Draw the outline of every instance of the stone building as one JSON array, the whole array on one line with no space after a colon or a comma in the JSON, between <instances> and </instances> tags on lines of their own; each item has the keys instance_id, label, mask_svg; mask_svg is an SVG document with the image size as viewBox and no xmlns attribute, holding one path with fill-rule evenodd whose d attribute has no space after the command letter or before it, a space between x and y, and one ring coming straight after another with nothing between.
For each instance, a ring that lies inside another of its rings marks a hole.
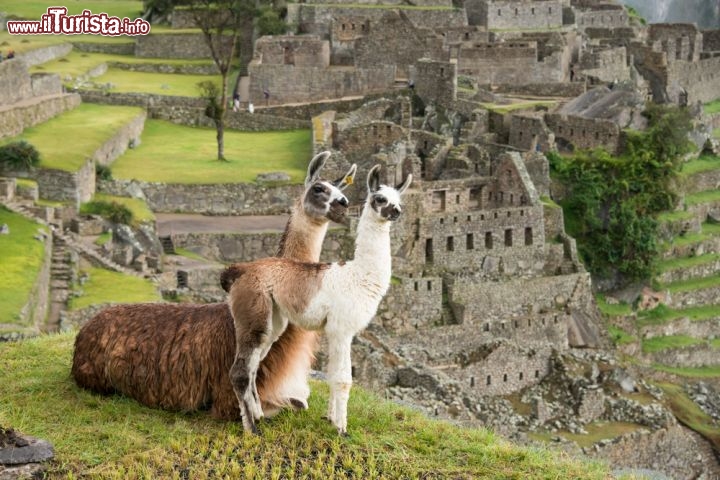
<instances>
[{"instance_id":1,"label":"stone building","mask_svg":"<svg viewBox=\"0 0 720 480\"><path fill-rule=\"evenodd\" d=\"M471 25L481 25L491 30L496 29L514 29L518 30L527 29L547 29L558 28L563 25L563 10L561 1L547 0L504 0L500 1L494 0L466 0L465 7L468 13L468 20Z\"/></svg>"}]
</instances>

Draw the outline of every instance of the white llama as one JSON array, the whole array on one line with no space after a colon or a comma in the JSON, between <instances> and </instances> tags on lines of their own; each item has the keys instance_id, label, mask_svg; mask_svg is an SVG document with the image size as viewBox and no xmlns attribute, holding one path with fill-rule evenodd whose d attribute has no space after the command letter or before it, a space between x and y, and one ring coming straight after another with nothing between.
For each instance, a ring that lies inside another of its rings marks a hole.
<instances>
[{"instance_id":1,"label":"white llama","mask_svg":"<svg viewBox=\"0 0 720 480\"><path fill-rule=\"evenodd\" d=\"M287 322L312 330L324 330L329 344L329 357L327 377L330 387L328 417L342 435L347 432L347 404L352 383L351 366L351 343L354 336L369 324L389 286L391 278L390 224L401 215L400 197L413 180L410 174L398 188L380 185L379 164L368 173L368 195L357 228L355 255L353 261L328 264L300 262L288 259L268 258L249 263L233 264L223 274L223 282L231 286L228 299L236 330L236 356L230 372L230 378L239 403L245 431L257 432L255 421L263 417L255 383L258 366L276 338L287 326Z\"/></svg>"}]
</instances>

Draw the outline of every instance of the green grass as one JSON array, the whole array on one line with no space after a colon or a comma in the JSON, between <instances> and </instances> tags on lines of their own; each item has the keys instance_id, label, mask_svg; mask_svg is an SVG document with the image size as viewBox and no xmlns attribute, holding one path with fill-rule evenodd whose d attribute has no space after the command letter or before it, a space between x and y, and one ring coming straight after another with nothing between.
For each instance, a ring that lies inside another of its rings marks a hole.
<instances>
[{"instance_id":1,"label":"green grass","mask_svg":"<svg viewBox=\"0 0 720 480\"><path fill-rule=\"evenodd\" d=\"M38 232L38 228L46 232L46 228L6 209L0 204L0 225L7 224L11 234L0 234L0 262L2 273L0 277L0 324L19 324L19 312L27 302L32 289L43 262L45 252L43 243L33 238Z\"/></svg>"},{"instance_id":2,"label":"green grass","mask_svg":"<svg viewBox=\"0 0 720 480\"><path fill-rule=\"evenodd\" d=\"M609 325L608 329L610 336L615 344L616 345L620 345L632 343L638 340L634 337L621 328L614 325Z\"/></svg>"},{"instance_id":3,"label":"green grass","mask_svg":"<svg viewBox=\"0 0 720 480\"><path fill-rule=\"evenodd\" d=\"M154 221L155 220L155 216L148 206L145 201L135 198L115 196L100 193L96 193L92 200L94 201L115 202L125 206L133 213L133 225L136 226L142 223ZM83 205L81 205L80 213L87 213L83 211Z\"/></svg>"},{"instance_id":4,"label":"green grass","mask_svg":"<svg viewBox=\"0 0 720 480\"><path fill-rule=\"evenodd\" d=\"M690 257L673 258L660 261L657 265L658 271L662 272L698 266L714 262L720 259L720 254L708 254Z\"/></svg>"},{"instance_id":5,"label":"green grass","mask_svg":"<svg viewBox=\"0 0 720 480\"><path fill-rule=\"evenodd\" d=\"M686 177L705 172L720 169L720 158L714 155L708 154L704 154L699 157L683 164L682 169L680 174L682 177Z\"/></svg>"},{"instance_id":6,"label":"green grass","mask_svg":"<svg viewBox=\"0 0 720 480\"><path fill-rule=\"evenodd\" d=\"M691 194L685 196L685 203L687 206L691 206L704 203L710 203L720 201L720 190L716 189L711 189L713 190L708 190Z\"/></svg>"},{"instance_id":7,"label":"green grass","mask_svg":"<svg viewBox=\"0 0 720 480\"><path fill-rule=\"evenodd\" d=\"M487 109L501 114L505 114L514 111L524 109L533 109L539 106L544 106L550 108L556 106L558 102L554 101L525 101L521 102L501 105L489 103L481 103L482 106Z\"/></svg>"},{"instance_id":8,"label":"green grass","mask_svg":"<svg viewBox=\"0 0 720 480\"><path fill-rule=\"evenodd\" d=\"M187 184L244 183L254 182L257 174L272 171L283 171L289 174L293 183L298 183L303 180L311 150L311 132L307 130L264 132L225 132L225 154L227 162L217 161L217 147L214 129L186 127L159 120L147 120L140 146L128 151L112 164L113 176L119 179L136 179L144 181Z\"/></svg>"},{"instance_id":9,"label":"green grass","mask_svg":"<svg viewBox=\"0 0 720 480\"><path fill-rule=\"evenodd\" d=\"M704 112L707 114L711 114L720 113L720 99L717 99L713 101L705 104L704 107Z\"/></svg>"},{"instance_id":10,"label":"green grass","mask_svg":"<svg viewBox=\"0 0 720 480\"><path fill-rule=\"evenodd\" d=\"M607 303L604 295L600 294L596 296L596 302L600 311L604 314L610 316L626 316L632 314L632 307L625 302L621 302L616 304L611 304Z\"/></svg>"},{"instance_id":11,"label":"green grass","mask_svg":"<svg viewBox=\"0 0 720 480\"><path fill-rule=\"evenodd\" d=\"M658 215L657 220L662 223L666 223L678 221L688 220L692 219L695 215L691 212L685 211L675 211L671 212L665 212Z\"/></svg>"},{"instance_id":12,"label":"green grass","mask_svg":"<svg viewBox=\"0 0 720 480\"><path fill-rule=\"evenodd\" d=\"M194 260L202 261L206 262L208 260L207 259L196 253L190 250L189 250L182 248L175 248L175 253L186 258Z\"/></svg>"},{"instance_id":13,"label":"green grass","mask_svg":"<svg viewBox=\"0 0 720 480\"><path fill-rule=\"evenodd\" d=\"M720 318L720 305L711 305L703 305L681 309L671 309L664 305L660 305L652 310L640 312L638 316L638 326L659 325L671 322L678 319L686 317L690 320L696 322L708 320L714 318Z\"/></svg>"},{"instance_id":14,"label":"green grass","mask_svg":"<svg viewBox=\"0 0 720 480\"><path fill-rule=\"evenodd\" d=\"M92 305L110 303L136 303L160 301L161 297L153 283L148 280L98 268L92 268L87 271L89 278L85 284L79 287L82 294L77 297L73 297L70 302L70 309L75 311Z\"/></svg>"},{"instance_id":15,"label":"green grass","mask_svg":"<svg viewBox=\"0 0 720 480\"><path fill-rule=\"evenodd\" d=\"M68 171L77 171L96 150L117 133L118 129L142 112L141 108L135 107L113 106L90 104L83 103L75 109L65 113L39 125L27 129L18 137L6 139L3 143L23 139L34 145L39 151L41 155L41 167L57 169Z\"/></svg>"},{"instance_id":16,"label":"green grass","mask_svg":"<svg viewBox=\"0 0 720 480\"><path fill-rule=\"evenodd\" d=\"M676 282L664 285L663 288L667 288L672 293L679 293L720 286L720 275L715 275L715 276L692 279L684 281Z\"/></svg>"},{"instance_id":17,"label":"green grass","mask_svg":"<svg viewBox=\"0 0 720 480\"><path fill-rule=\"evenodd\" d=\"M153 64L184 65L195 64L199 65L212 64L211 60L166 59L148 58L143 58L131 56L99 53L87 53L74 50L65 57L37 66L31 68L31 73L44 72L58 73L62 79L69 77L75 78L85 74L92 69L104 63L113 62L119 62L131 64ZM198 96L196 91L193 96Z\"/></svg>"},{"instance_id":18,"label":"green grass","mask_svg":"<svg viewBox=\"0 0 720 480\"><path fill-rule=\"evenodd\" d=\"M112 83L113 87L108 90L109 92L130 93L147 93L172 96L199 97L200 93L197 83L209 80L214 81L220 86L221 80L221 75L168 74L158 73L137 72L115 68L109 68L106 73L93 79L93 83L100 84Z\"/></svg>"},{"instance_id":19,"label":"green grass","mask_svg":"<svg viewBox=\"0 0 720 480\"><path fill-rule=\"evenodd\" d=\"M94 242L95 245L102 246L106 244L112 240L112 233L108 231L103 233L98 236Z\"/></svg>"},{"instance_id":20,"label":"green grass","mask_svg":"<svg viewBox=\"0 0 720 480\"><path fill-rule=\"evenodd\" d=\"M688 233L682 236L674 237L672 241L663 243L663 249L669 249L675 247L681 247L702 242L716 236L720 236L720 224L706 223L702 223L702 233Z\"/></svg>"},{"instance_id":21,"label":"green grass","mask_svg":"<svg viewBox=\"0 0 720 480\"><path fill-rule=\"evenodd\" d=\"M78 389L69 373L75 333L69 332L0 346L0 425L49 440L55 446L55 459L50 473L52 478L240 478L247 479L284 478L289 480L301 478L489 478L604 479L610 476L608 468L598 463L584 463L562 452L515 446L482 429L466 429L426 418L417 412L381 400L357 387L352 389L348 411L350 437L342 438L322 416L326 408L327 386L313 382L309 410L297 413L286 412L260 425L262 436L245 435L237 422L216 422L203 413L188 415L144 408L133 401L119 396L103 397Z\"/></svg>"},{"instance_id":22,"label":"green grass","mask_svg":"<svg viewBox=\"0 0 720 480\"><path fill-rule=\"evenodd\" d=\"M6 30L0 33L0 48L5 54L7 50L12 49L17 53L22 53L37 49L60 44L72 42L91 43L134 43L133 37L121 36L114 37L88 34L68 36L62 35L10 35ZM45 2L45 8L53 4ZM69 6L69 4L63 4L60 6Z\"/></svg>"},{"instance_id":23,"label":"green grass","mask_svg":"<svg viewBox=\"0 0 720 480\"><path fill-rule=\"evenodd\" d=\"M659 383L658 385L664 392L668 400L669 407L680 422L699 433L711 442L716 450L720 447L720 428L717 423L708 415L699 408L697 404L690 399L684 391L682 386L665 383Z\"/></svg>"},{"instance_id":24,"label":"green grass","mask_svg":"<svg viewBox=\"0 0 720 480\"><path fill-rule=\"evenodd\" d=\"M677 375L683 377L700 379L707 378L720 378L720 365L716 366L697 367L693 368L689 367L673 367L656 364L652 367L657 370Z\"/></svg>"},{"instance_id":25,"label":"green grass","mask_svg":"<svg viewBox=\"0 0 720 480\"><path fill-rule=\"evenodd\" d=\"M704 344L704 340L684 335L674 335L670 336L655 337L648 339L644 339L642 342L642 350L646 353L654 353L670 349L675 349L695 345Z\"/></svg>"},{"instance_id":26,"label":"green grass","mask_svg":"<svg viewBox=\"0 0 720 480\"><path fill-rule=\"evenodd\" d=\"M610 440L634 432L644 427L638 424L623 422L595 422L582 427L589 433L585 434L575 434L563 431L559 432L558 435L576 443L581 447L591 447L602 440L606 439Z\"/></svg>"},{"instance_id":27,"label":"green grass","mask_svg":"<svg viewBox=\"0 0 720 480\"><path fill-rule=\"evenodd\" d=\"M714 138L719 139L720 139L720 128L717 128L713 130L713 134L712 134Z\"/></svg>"}]
</instances>

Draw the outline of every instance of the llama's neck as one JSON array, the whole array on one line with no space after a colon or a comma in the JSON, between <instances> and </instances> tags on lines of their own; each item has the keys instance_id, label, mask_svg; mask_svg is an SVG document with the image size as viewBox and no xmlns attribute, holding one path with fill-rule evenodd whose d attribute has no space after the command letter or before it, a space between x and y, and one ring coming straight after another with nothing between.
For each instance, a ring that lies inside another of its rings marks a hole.
<instances>
[{"instance_id":1,"label":"llama's neck","mask_svg":"<svg viewBox=\"0 0 720 480\"><path fill-rule=\"evenodd\" d=\"M297 201L293 207L291 214L282 237L277 255L279 257L292 259L305 262L315 262L319 261L321 251L324 238L326 234L328 226L328 221L324 219L314 219L308 216L305 212L300 201Z\"/></svg>"},{"instance_id":2,"label":"llama's neck","mask_svg":"<svg viewBox=\"0 0 720 480\"><path fill-rule=\"evenodd\" d=\"M382 280L389 282L391 273L390 221L379 222L371 217L368 211L371 207L366 205L358 223L354 258L353 262L358 266Z\"/></svg>"}]
</instances>

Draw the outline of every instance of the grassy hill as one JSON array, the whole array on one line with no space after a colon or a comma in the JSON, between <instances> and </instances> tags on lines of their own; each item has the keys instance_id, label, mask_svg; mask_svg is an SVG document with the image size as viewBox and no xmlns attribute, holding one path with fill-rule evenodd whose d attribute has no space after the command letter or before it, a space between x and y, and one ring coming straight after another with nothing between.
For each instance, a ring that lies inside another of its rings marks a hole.
<instances>
[{"instance_id":1,"label":"grassy hill","mask_svg":"<svg viewBox=\"0 0 720 480\"><path fill-rule=\"evenodd\" d=\"M55 446L56 457L51 467L51 478L75 478L86 475L95 478L288 478L405 478L600 479L610 477L605 465L579 462L564 454L515 446L496 437L488 431L465 429L425 418L417 412L380 400L358 388L353 389L349 406L349 438L339 438L331 424L322 419L327 399L327 389L324 384L314 383L308 412L286 413L261 424L262 436L254 437L244 434L239 423L216 422L204 413L190 415L149 409L121 396L103 397L80 390L72 380L69 372L75 333L70 332L0 346L0 425L50 440Z\"/></svg>"}]
</instances>

